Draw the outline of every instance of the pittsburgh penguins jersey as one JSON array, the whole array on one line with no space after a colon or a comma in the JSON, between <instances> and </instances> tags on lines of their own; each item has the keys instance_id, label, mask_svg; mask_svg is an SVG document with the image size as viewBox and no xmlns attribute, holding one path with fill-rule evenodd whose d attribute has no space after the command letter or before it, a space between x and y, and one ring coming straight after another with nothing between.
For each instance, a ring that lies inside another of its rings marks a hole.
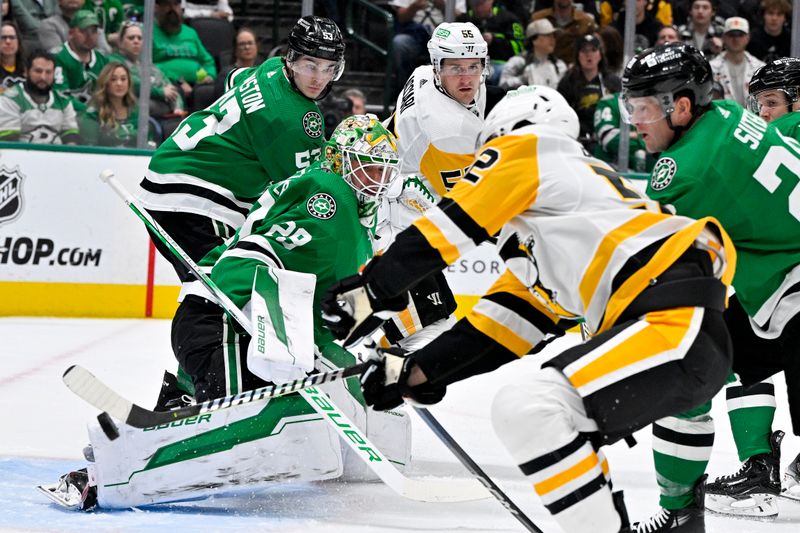
<instances>
[{"instance_id":1,"label":"pittsburgh penguins jersey","mask_svg":"<svg viewBox=\"0 0 800 533\"><path fill-rule=\"evenodd\" d=\"M469 110L436 87L432 65L418 67L406 83L398 98L395 112L387 122L387 128L394 132L401 161L401 174L422 175L438 198L453 188L473 159L476 140L484 121L484 113L486 105L486 87L482 83L475 103Z\"/></svg>"},{"instance_id":2,"label":"pittsburgh penguins jersey","mask_svg":"<svg viewBox=\"0 0 800 533\"><path fill-rule=\"evenodd\" d=\"M77 140L78 128L76 113L70 100L52 89L46 102L40 104L34 101L25 90L23 84L18 84L4 92L0 97L0 140L19 135L19 141L36 144L58 144Z\"/></svg>"},{"instance_id":3,"label":"pittsburgh penguins jersey","mask_svg":"<svg viewBox=\"0 0 800 533\"><path fill-rule=\"evenodd\" d=\"M462 180L407 231L401 233L373 270L400 262L404 268L378 274L386 294L399 294L399 287L426 272L442 268L501 230L500 247L512 241L519 250L515 260L507 260L508 272L497 281L513 288L506 291L553 321L563 318L583 317L592 334L610 329L630 303L691 246L707 250L713 261L715 276L728 286L732 280L736 253L723 229L713 217L697 220L665 213L657 203L642 196L604 163L588 156L577 142L546 126L529 126L516 130L515 134L495 138L483 146ZM503 305L509 299L490 298L484 307L480 301L468 319L477 330L521 356L545 336L536 325L541 319L526 317L519 304ZM627 261L650 245L659 248L650 261L630 273ZM627 264L626 275L618 276Z\"/></svg>"},{"instance_id":4,"label":"pittsburgh penguins jersey","mask_svg":"<svg viewBox=\"0 0 800 533\"><path fill-rule=\"evenodd\" d=\"M139 194L142 204L150 210L192 213L212 218L236 229L242 224L251 206L271 184L283 180L309 165L319 157L324 139L324 122L316 103L292 87L282 70L282 57L268 59L258 67L242 70L236 78L236 84L208 108L191 114L157 150L151 160Z\"/></svg>"}]
</instances>

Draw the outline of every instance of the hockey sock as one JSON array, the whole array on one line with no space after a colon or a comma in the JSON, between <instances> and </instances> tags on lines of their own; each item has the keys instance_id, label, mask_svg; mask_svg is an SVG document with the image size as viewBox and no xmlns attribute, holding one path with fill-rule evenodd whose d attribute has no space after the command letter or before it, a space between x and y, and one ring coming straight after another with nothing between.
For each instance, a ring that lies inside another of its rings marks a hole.
<instances>
[{"instance_id":1,"label":"hockey sock","mask_svg":"<svg viewBox=\"0 0 800 533\"><path fill-rule=\"evenodd\" d=\"M754 455L771 452L769 441L776 408L774 385L771 378L745 388L738 380L728 385L726 389L727 408L732 432L736 445L740 461L744 462Z\"/></svg>"},{"instance_id":2,"label":"hockey sock","mask_svg":"<svg viewBox=\"0 0 800 533\"><path fill-rule=\"evenodd\" d=\"M681 509L691 506L694 501L694 486L704 473L710 457L714 438L714 428L713 419L708 415L712 403L708 402L696 409L659 420L653 424L653 449L656 474L660 492L660 506L666 509Z\"/></svg>"}]
</instances>

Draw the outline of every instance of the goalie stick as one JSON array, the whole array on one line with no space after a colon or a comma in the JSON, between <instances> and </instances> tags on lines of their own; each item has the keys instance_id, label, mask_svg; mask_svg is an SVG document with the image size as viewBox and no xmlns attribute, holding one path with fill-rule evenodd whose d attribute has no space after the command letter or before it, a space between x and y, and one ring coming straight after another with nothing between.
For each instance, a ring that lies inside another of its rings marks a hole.
<instances>
[{"instance_id":1,"label":"goalie stick","mask_svg":"<svg viewBox=\"0 0 800 533\"><path fill-rule=\"evenodd\" d=\"M402 496L414 500L430 502L456 502L477 500L490 497L489 493L476 479L462 480L414 480L401 474L374 445L325 394L312 387L297 391L322 418L338 433L340 437L367 465L377 476L393 490ZM100 179L108 184L139 218L206 287L229 316L240 324L248 333L252 332L252 324L244 314L216 285L169 235L158 224L148 213L139 207L134 197L117 180L111 170L104 170L100 175Z\"/></svg>"}]
</instances>

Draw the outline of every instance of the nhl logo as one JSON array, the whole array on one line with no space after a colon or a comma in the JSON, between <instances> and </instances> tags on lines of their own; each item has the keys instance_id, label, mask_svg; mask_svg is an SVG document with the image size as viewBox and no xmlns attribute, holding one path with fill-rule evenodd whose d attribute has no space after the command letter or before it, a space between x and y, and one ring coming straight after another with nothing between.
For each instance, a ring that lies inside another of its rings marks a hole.
<instances>
[{"instance_id":1,"label":"nhl logo","mask_svg":"<svg viewBox=\"0 0 800 533\"><path fill-rule=\"evenodd\" d=\"M321 115L317 112L313 111L308 111L303 118L303 128L307 135L312 138L318 138L322 133L323 128Z\"/></svg>"},{"instance_id":2,"label":"nhl logo","mask_svg":"<svg viewBox=\"0 0 800 533\"><path fill-rule=\"evenodd\" d=\"M652 189L658 191L662 190L670 184L677 170L677 163L671 158L661 158L656 163L652 171L651 184Z\"/></svg>"},{"instance_id":3,"label":"nhl logo","mask_svg":"<svg viewBox=\"0 0 800 533\"><path fill-rule=\"evenodd\" d=\"M310 215L316 218L326 220L333 217L337 209L335 200L331 195L324 193L319 193L312 196L307 202L307 209Z\"/></svg>"},{"instance_id":4,"label":"nhl logo","mask_svg":"<svg viewBox=\"0 0 800 533\"><path fill-rule=\"evenodd\" d=\"M4 167L0 167L0 224L14 219L21 213L22 207L21 186L23 177L16 166L12 171Z\"/></svg>"}]
</instances>

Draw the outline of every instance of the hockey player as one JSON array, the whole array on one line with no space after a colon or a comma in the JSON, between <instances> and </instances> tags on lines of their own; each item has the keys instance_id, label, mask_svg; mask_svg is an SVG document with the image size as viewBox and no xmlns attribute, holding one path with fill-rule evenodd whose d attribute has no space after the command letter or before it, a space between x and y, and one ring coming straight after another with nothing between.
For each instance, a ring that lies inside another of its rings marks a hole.
<instances>
[{"instance_id":1,"label":"hockey player","mask_svg":"<svg viewBox=\"0 0 800 533\"><path fill-rule=\"evenodd\" d=\"M720 389L730 368L730 344L722 319L726 290L734 272L735 252L725 232L713 218L694 220L664 213L658 204L643 197L601 161L587 156L578 141L578 117L560 94L549 88L534 85L510 92L489 115L477 141L483 146L463 179L428 213L399 235L386 253L371 260L361 274L345 279L330 288L322 304L327 326L344 339L364 316L402 307L404 290L417 279L442 268L499 231L498 247L517 239L516 256L467 317L426 346L403 357L390 352L361 378L366 402L378 410L397 406L406 398L425 404L441 400L448 384L492 370L540 347L551 334L558 334L568 319L584 317L591 339L549 360L529 383L501 390L492 407L492 422L499 437L561 527L568 532L616 533L626 525L619 497L614 505L601 445L613 443L657 419L705 403Z\"/></svg>"},{"instance_id":2,"label":"hockey player","mask_svg":"<svg viewBox=\"0 0 800 533\"><path fill-rule=\"evenodd\" d=\"M325 96L344 70L344 41L336 23L323 17L309 16L300 19L290 32L286 57L271 58L258 67L234 70L228 80L235 85L212 105L189 116L158 149L151 160L139 194L140 201L153 217L181 246L195 262L231 235L243 222L251 206L271 184L287 178L319 157L324 140L324 126L322 116L315 101ZM156 246L174 266L182 282L192 282L192 275L156 240Z\"/></svg>"},{"instance_id":3,"label":"hockey player","mask_svg":"<svg viewBox=\"0 0 800 533\"><path fill-rule=\"evenodd\" d=\"M795 200L796 175L800 175L800 144L733 102L711 100L712 72L707 60L691 45L672 43L644 51L628 63L623 77L625 106L629 119L643 138L649 153L662 153L653 170L647 193L654 199L673 206L679 214L692 217L715 216L721 221L737 248L738 261L734 295L724 317L734 345L733 369L747 388L781 371L785 372L794 432L800 432L800 358L797 352L797 337L800 333L800 306L795 301L796 284L800 269L800 215ZM659 421L654 430L656 468L662 490L661 512L652 518L650 531L660 531L676 527L679 518L692 504L692 487L704 473L713 440L713 423L708 414L710 404L689 413ZM718 504L728 495L727 504L739 506L752 493L757 493L747 513L775 514L774 497L778 488L779 433L770 442L768 423L748 427L751 450L760 459L747 462L739 472L710 487ZM757 395L757 388L748 392Z\"/></svg>"},{"instance_id":4,"label":"hockey player","mask_svg":"<svg viewBox=\"0 0 800 533\"><path fill-rule=\"evenodd\" d=\"M772 432L772 426L776 405L773 379L769 378L758 383L745 387L737 380L727 386L726 391L729 418L739 457L743 464L737 472L718 478L707 485L706 507L717 512L742 516L768 517L776 515L779 510L774 497L782 491L778 474L780 463L779 445L783 435L782 431ZM800 141L800 113L795 113L800 107L798 100L800 85L800 58L783 58L772 61L755 72L749 84L748 109L776 127L783 135ZM785 477L786 496L800 499L800 486L796 473ZM800 460L796 459L791 472L797 472Z\"/></svg>"},{"instance_id":5,"label":"hockey player","mask_svg":"<svg viewBox=\"0 0 800 533\"><path fill-rule=\"evenodd\" d=\"M472 23L441 23L434 31L428 43L431 65L418 67L406 83L398 98L395 111L386 126L396 134L402 163L401 174L422 175L438 199L450 190L461 177L473 158L476 138L482 125L487 104L486 74L487 62L487 44L479 30Z\"/></svg>"},{"instance_id":6,"label":"hockey player","mask_svg":"<svg viewBox=\"0 0 800 533\"><path fill-rule=\"evenodd\" d=\"M110 441L96 424L89 427L94 460L87 471L71 472L53 489L66 505L87 509L93 506L119 508L195 498L233 490L251 490L270 481L285 479L319 480L342 476L344 461L337 436L305 401L295 394L264 402L250 403L142 431L122 425L119 438ZM394 138L375 117L361 115L344 119L325 146L323 158L291 178L267 188L231 241L209 253L200 265L211 267L211 279L238 307L246 311L258 291L258 269L269 268L316 274L316 289L355 272L372 254L370 231L374 225L376 205L397 174L398 163ZM219 306L194 293L185 297L176 315L173 341L183 346L181 365L191 376L198 401L220 397L263 386L265 381L248 368L248 336L238 334ZM378 418L370 414L369 439L376 429L383 432L380 448L399 464L408 460L409 428L404 412ZM318 312L314 313L314 339L319 367L325 369L354 364L356 358L334 343L331 333L321 326ZM366 416L356 381L344 387L338 382L325 389L356 424L365 425ZM314 309L318 310L319 290L314 291ZM280 308L292 302L271 302Z\"/></svg>"}]
</instances>

